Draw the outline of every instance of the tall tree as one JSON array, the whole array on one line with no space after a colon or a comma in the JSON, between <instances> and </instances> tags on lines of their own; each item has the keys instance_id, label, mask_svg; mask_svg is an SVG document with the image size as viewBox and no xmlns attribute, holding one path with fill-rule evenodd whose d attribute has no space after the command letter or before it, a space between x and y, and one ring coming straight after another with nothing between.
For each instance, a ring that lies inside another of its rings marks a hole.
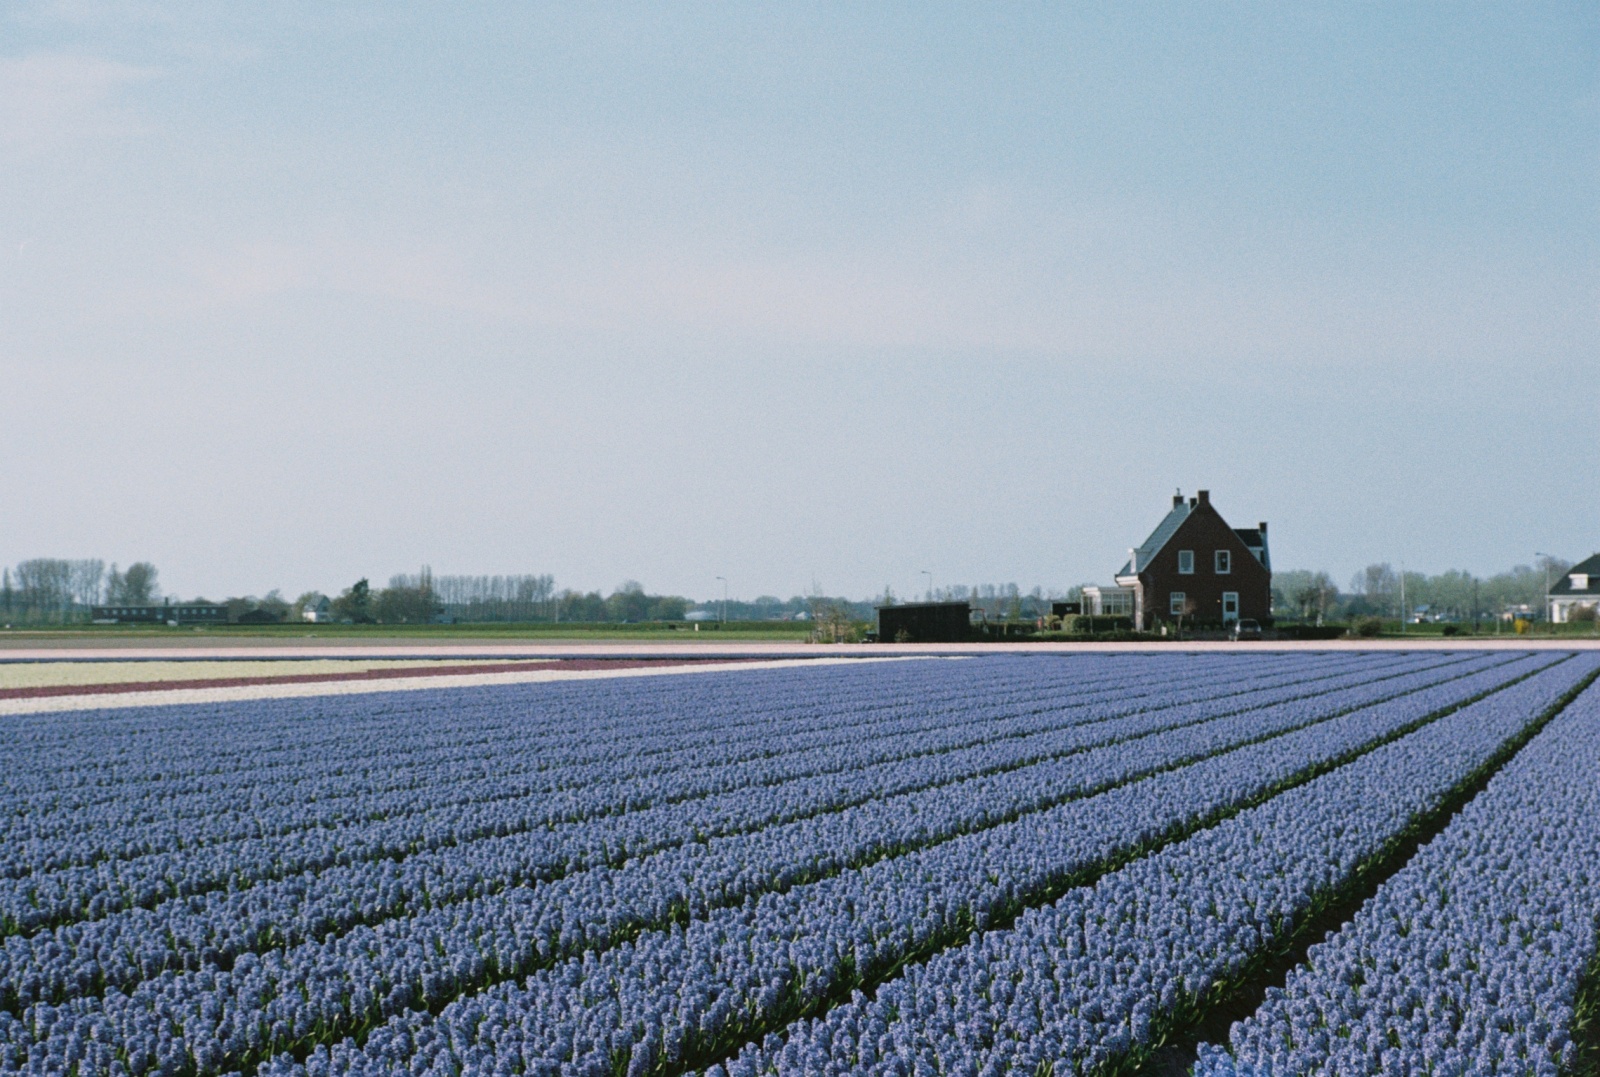
<instances>
[{"instance_id":1,"label":"tall tree","mask_svg":"<svg viewBox=\"0 0 1600 1077\"><path fill-rule=\"evenodd\" d=\"M64 620L71 603L72 563L66 560L50 558L36 558L19 563L16 570L17 589L24 616L29 620L58 622Z\"/></svg>"},{"instance_id":2,"label":"tall tree","mask_svg":"<svg viewBox=\"0 0 1600 1077\"><path fill-rule=\"evenodd\" d=\"M159 590L157 586L158 571L152 563L140 561L130 565L123 576L122 583L123 596L120 601L130 605L145 605L153 603L159 599Z\"/></svg>"},{"instance_id":3,"label":"tall tree","mask_svg":"<svg viewBox=\"0 0 1600 1077\"><path fill-rule=\"evenodd\" d=\"M372 602L369 583L366 578L362 578L343 592L332 602L332 610L338 616L359 624L373 623Z\"/></svg>"}]
</instances>

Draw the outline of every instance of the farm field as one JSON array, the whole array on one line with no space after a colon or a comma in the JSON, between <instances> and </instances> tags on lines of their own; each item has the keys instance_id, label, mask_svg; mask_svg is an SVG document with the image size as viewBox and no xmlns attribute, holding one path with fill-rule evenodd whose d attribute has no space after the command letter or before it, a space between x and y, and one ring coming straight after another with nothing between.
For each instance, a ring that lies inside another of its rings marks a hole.
<instances>
[{"instance_id":1,"label":"farm field","mask_svg":"<svg viewBox=\"0 0 1600 1077\"><path fill-rule=\"evenodd\" d=\"M813 664L712 673L5 716L0 857L0 1074L446 1074L934 1074L1203 1073L1575 1073L1592 1064L1600 887L1600 651L1384 651L1042 655Z\"/></svg>"}]
</instances>

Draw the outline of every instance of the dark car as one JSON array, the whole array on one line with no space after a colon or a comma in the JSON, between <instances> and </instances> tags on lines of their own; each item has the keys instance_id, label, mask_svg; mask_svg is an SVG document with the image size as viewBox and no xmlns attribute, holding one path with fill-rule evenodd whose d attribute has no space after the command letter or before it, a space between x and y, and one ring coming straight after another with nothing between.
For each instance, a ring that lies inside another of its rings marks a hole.
<instances>
[{"instance_id":1,"label":"dark car","mask_svg":"<svg viewBox=\"0 0 1600 1077\"><path fill-rule=\"evenodd\" d=\"M1241 619L1234 622L1230 634L1230 638L1235 641L1246 640L1263 640L1263 630L1259 622L1253 619Z\"/></svg>"}]
</instances>

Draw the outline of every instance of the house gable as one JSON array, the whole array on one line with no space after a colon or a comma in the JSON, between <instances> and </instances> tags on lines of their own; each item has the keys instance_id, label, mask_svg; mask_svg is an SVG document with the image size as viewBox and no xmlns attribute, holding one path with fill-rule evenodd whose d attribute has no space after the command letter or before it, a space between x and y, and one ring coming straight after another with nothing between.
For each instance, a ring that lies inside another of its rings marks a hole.
<instances>
[{"instance_id":1,"label":"house gable","mask_svg":"<svg viewBox=\"0 0 1600 1077\"><path fill-rule=\"evenodd\" d=\"M1131 552L1130 559L1117 574L1118 578L1136 575L1136 567L1141 569L1155 558L1182 526L1192 512L1192 506L1184 503L1181 493L1174 496L1172 508L1141 546Z\"/></svg>"},{"instance_id":2,"label":"house gable","mask_svg":"<svg viewBox=\"0 0 1600 1077\"><path fill-rule=\"evenodd\" d=\"M1552 598L1567 596L1600 598L1600 554L1596 554L1568 569L1558 580L1552 583L1549 593Z\"/></svg>"}]
</instances>

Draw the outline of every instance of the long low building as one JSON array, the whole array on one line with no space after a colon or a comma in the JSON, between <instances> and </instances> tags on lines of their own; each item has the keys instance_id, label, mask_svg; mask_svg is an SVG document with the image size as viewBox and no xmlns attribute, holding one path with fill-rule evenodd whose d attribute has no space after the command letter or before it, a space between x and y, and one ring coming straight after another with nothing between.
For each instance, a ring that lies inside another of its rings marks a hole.
<instances>
[{"instance_id":1,"label":"long low building","mask_svg":"<svg viewBox=\"0 0 1600 1077\"><path fill-rule=\"evenodd\" d=\"M161 624L227 623L229 619L227 606L203 603L165 603L157 605L104 605L91 607L91 620L98 624L136 623Z\"/></svg>"}]
</instances>

